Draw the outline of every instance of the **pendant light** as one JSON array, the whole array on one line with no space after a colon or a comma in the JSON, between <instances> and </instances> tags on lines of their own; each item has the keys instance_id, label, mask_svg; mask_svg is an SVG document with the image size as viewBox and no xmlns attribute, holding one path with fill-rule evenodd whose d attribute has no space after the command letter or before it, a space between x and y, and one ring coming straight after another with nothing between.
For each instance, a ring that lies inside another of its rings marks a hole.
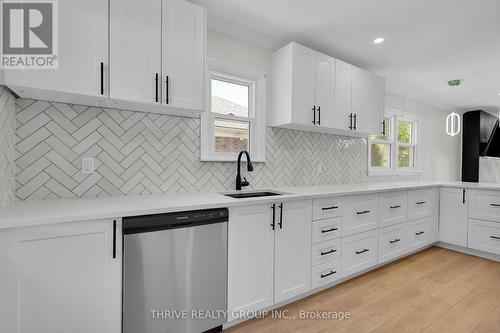
<instances>
[{"instance_id":1,"label":"pendant light","mask_svg":"<svg viewBox=\"0 0 500 333\"><path fill-rule=\"evenodd\" d=\"M451 136L455 136L459 134L461 129L461 120L460 115L454 112L451 112L446 118L446 133ZM452 93L453 105L456 109L455 96L455 92L457 87L461 84L461 80L449 80L448 85L453 88L452 89L453 95Z\"/></svg>"}]
</instances>

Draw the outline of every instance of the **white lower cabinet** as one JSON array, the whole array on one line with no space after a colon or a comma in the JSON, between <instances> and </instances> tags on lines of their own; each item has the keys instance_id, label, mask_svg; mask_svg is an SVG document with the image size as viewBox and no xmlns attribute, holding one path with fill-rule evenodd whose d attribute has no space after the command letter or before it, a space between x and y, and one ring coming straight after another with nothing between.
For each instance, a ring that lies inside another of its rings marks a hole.
<instances>
[{"instance_id":1,"label":"white lower cabinet","mask_svg":"<svg viewBox=\"0 0 500 333\"><path fill-rule=\"evenodd\" d=\"M429 217L424 218L420 219L410 222L408 228L409 232L409 244L408 246L410 251L413 251L422 247L429 245L437 240L436 234L433 227L433 220Z\"/></svg>"},{"instance_id":2,"label":"white lower cabinet","mask_svg":"<svg viewBox=\"0 0 500 333\"><path fill-rule=\"evenodd\" d=\"M500 223L496 222L485 221L473 219L469 219L468 244L469 248L487 252L496 254L500 255Z\"/></svg>"},{"instance_id":3,"label":"white lower cabinet","mask_svg":"<svg viewBox=\"0 0 500 333\"><path fill-rule=\"evenodd\" d=\"M486 190L469 190L470 198L470 203L469 218L500 222L500 191Z\"/></svg>"},{"instance_id":4,"label":"white lower cabinet","mask_svg":"<svg viewBox=\"0 0 500 333\"><path fill-rule=\"evenodd\" d=\"M334 218L315 221L312 224L312 242L315 243L333 239L341 237L341 223L342 219L340 218Z\"/></svg>"},{"instance_id":5,"label":"white lower cabinet","mask_svg":"<svg viewBox=\"0 0 500 333\"><path fill-rule=\"evenodd\" d=\"M409 231L407 222L402 224L396 225L383 228L384 229L379 229L379 245L378 254L379 258L378 262L383 263L391 260L403 255L408 252L408 248L409 242L408 243Z\"/></svg>"},{"instance_id":6,"label":"white lower cabinet","mask_svg":"<svg viewBox=\"0 0 500 333\"><path fill-rule=\"evenodd\" d=\"M311 265L311 237L310 228L312 212L311 201L294 201L290 202L285 202L280 204L280 221L276 228L275 235L275 286L274 299L275 303L281 302L293 297L309 291L311 287L309 270L308 269Z\"/></svg>"},{"instance_id":7,"label":"white lower cabinet","mask_svg":"<svg viewBox=\"0 0 500 333\"><path fill-rule=\"evenodd\" d=\"M342 238L342 268L343 276L348 276L369 268L377 264L378 240L378 230L374 230Z\"/></svg>"},{"instance_id":8,"label":"white lower cabinet","mask_svg":"<svg viewBox=\"0 0 500 333\"><path fill-rule=\"evenodd\" d=\"M40 332L61 333L65 332L80 333L92 332L113 333L121 333L121 279L122 269L121 220L103 220L99 221L79 222L0 230L0 332Z\"/></svg>"},{"instance_id":9,"label":"white lower cabinet","mask_svg":"<svg viewBox=\"0 0 500 333\"><path fill-rule=\"evenodd\" d=\"M467 194L466 190L461 188L440 188L440 195L439 239L442 242L465 247L467 246Z\"/></svg>"},{"instance_id":10,"label":"white lower cabinet","mask_svg":"<svg viewBox=\"0 0 500 333\"><path fill-rule=\"evenodd\" d=\"M302 200L252 206L230 208L229 214L228 239L228 308L231 313L249 310L259 310L309 291L311 287L311 234L312 200ZM234 317L228 320L238 319Z\"/></svg>"},{"instance_id":11,"label":"white lower cabinet","mask_svg":"<svg viewBox=\"0 0 500 333\"><path fill-rule=\"evenodd\" d=\"M379 217L378 212L378 195L374 195L361 195L345 197L343 202L342 221L342 235L345 236L352 235L357 233L378 228L378 221Z\"/></svg>"},{"instance_id":12,"label":"white lower cabinet","mask_svg":"<svg viewBox=\"0 0 500 333\"><path fill-rule=\"evenodd\" d=\"M336 260L328 262L312 267L311 280L312 288L314 289L330 283L336 281L342 277L341 272L341 260Z\"/></svg>"},{"instance_id":13,"label":"white lower cabinet","mask_svg":"<svg viewBox=\"0 0 500 333\"><path fill-rule=\"evenodd\" d=\"M380 196L380 227L388 226L408 221L407 220L407 191L395 191L397 192L382 193Z\"/></svg>"},{"instance_id":14,"label":"white lower cabinet","mask_svg":"<svg viewBox=\"0 0 500 333\"><path fill-rule=\"evenodd\" d=\"M312 266L318 265L326 262L341 258L341 239L333 239L335 240L326 241L312 245Z\"/></svg>"}]
</instances>

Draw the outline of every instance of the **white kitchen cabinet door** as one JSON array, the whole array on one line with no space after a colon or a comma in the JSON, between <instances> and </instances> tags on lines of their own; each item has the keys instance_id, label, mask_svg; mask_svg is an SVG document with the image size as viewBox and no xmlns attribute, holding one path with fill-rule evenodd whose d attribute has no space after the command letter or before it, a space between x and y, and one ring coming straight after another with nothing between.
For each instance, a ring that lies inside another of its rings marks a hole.
<instances>
[{"instance_id":1,"label":"white kitchen cabinet door","mask_svg":"<svg viewBox=\"0 0 500 333\"><path fill-rule=\"evenodd\" d=\"M335 72L334 95L334 127L341 130L350 130L353 124L353 120L350 116L352 112L351 109L352 105L351 101L352 95L352 76L353 66L345 62L335 59Z\"/></svg>"},{"instance_id":2,"label":"white kitchen cabinet door","mask_svg":"<svg viewBox=\"0 0 500 333\"><path fill-rule=\"evenodd\" d=\"M281 302L311 290L311 232L312 202L308 200L302 201L283 202L283 207L282 218L276 228L275 235L275 303Z\"/></svg>"},{"instance_id":3,"label":"white kitchen cabinet door","mask_svg":"<svg viewBox=\"0 0 500 333\"><path fill-rule=\"evenodd\" d=\"M434 235L433 220L429 217L419 219L415 220L408 223L409 236L408 247L410 252L414 251L431 244L436 241L435 233Z\"/></svg>"},{"instance_id":4,"label":"white kitchen cabinet door","mask_svg":"<svg viewBox=\"0 0 500 333\"><path fill-rule=\"evenodd\" d=\"M129 0L110 0L110 98L145 103L161 103L161 82L162 78L161 67L161 33L162 15L161 11L162 0L147 0L143 1Z\"/></svg>"},{"instance_id":5,"label":"white kitchen cabinet door","mask_svg":"<svg viewBox=\"0 0 500 333\"><path fill-rule=\"evenodd\" d=\"M500 256L500 223L473 219L469 219L468 246L469 248L487 252L496 254Z\"/></svg>"},{"instance_id":6,"label":"white kitchen cabinet door","mask_svg":"<svg viewBox=\"0 0 500 333\"><path fill-rule=\"evenodd\" d=\"M294 123L313 126L315 118L315 113L316 65L316 52L300 45L293 43L293 80L292 105L293 109L292 114L292 120Z\"/></svg>"},{"instance_id":7,"label":"white kitchen cabinet door","mask_svg":"<svg viewBox=\"0 0 500 333\"><path fill-rule=\"evenodd\" d=\"M316 107L316 115L317 125L330 128L333 128L334 104L335 65L335 59L331 57L317 53L315 67L316 65L315 86L315 100L314 104Z\"/></svg>"},{"instance_id":8,"label":"white kitchen cabinet door","mask_svg":"<svg viewBox=\"0 0 500 333\"><path fill-rule=\"evenodd\" d=\"M274 260L274 232L272 228L272 204L230 208L229 213L228 236L228 311L242 311L263 309L273 304ZM238 319L232 316L229 320Z\"/></svg>"},{"instance_id":9,"label":"white kitchen cabinet door","mask_svg":"<svg viewBox=\"0 0 500 333\"><path fill-rule=\"evenodd\" d=\"M162 7L162 69L163 75L162 82L163 88L162 103L174 107L196 110L203 110L204 102L206 43L206 16L204 8L184 0L162 0Z\"/></svg>"},{"instance_id":10,"label":"white kitchen cabinet door","mask_svg":"<svg viewBox=\"0 0 500 333\"><path fill-rule=\"evenodd\" d=\"M353 67L352 76L352 112L355 116L355 126L357 131L364 133L376 135L380 134L382 131L382 123L384 116L385 86L385 81L384 79L357 67Z\"/></svg>"},{"instance_id":11,"label":"white kitchen cabinet door","mask_svg":"<svg viewBox=\"0 0 500 333\"><path fill-rule=\"evenodd\" d=\"M383 227L406 222L407 220L407 191L398 191L392 192L382 193L379 198L380 202L380 223L381 227Z\"/></svg>"},{"instance_id":12,"label":"white kitchen cabinet door","mask_svg":"<svg viewBox=\"0 0 500 333\"><path fill-rule=\"evenodd\" d=\"M408 250L408 245L409 227L407 223L403 223L379 229L378 232L378 262L383 263L389 261L405 254Z\"/></svg>"},{"instance_id":13,"label":"white kitchen cabinet door","mask_svg":"<svg viewBox=\"0 0 500 333\"><path fill-rule=\"evenodd\" d=\"M102 220L98 221L80 222L11 229L0 231L0 296L0 331L25 333L34 332L67 333L85 333L90 332L121 333L121 292L122 252L121 221Z\"/></svg>"},{"instance_id":14,"label":"white kitchen cabinet door","mask_svg":"<svg viewBox=\"0 0 500 333\"><path fill-rule=\"evenodd\" d=\"M466 247L467 243L467 192L461 188L440 188L440 207L439 230L439 241L455 245Z\"/></svg>"},{"instance_id":15,"label":"white kitchen cabinet door","mask_svg":"<svg viewBox=\"0 0 500 333\"><path fill-rule=\"evenodd\" d=\"M378 230L372 230L366 232L342 238L342 272L344 277L351 275L369 268L376 265L378 262Z\"/></svg>"},{"instance_id":16,"label":"white kitchen cabinet door","mask_svg":"<svg viewBox=\"0 0 500 333\"><path fill-rule=\"evenodd\" d=\"M33 97L50 100L54 92L75 94L82 96L100 96L105 97L109 96L108 85L108 2L101 0L65 0L57 2L58 8L58 69L44 70L5 70L5 82L22 97ZM101 91L101 62L103 66L103 91Z\"/></svg>"},{"instance_id":17,"label":"white kitchen cabinet door","mask_svg":"<svg viewBox=\"0 0 500 333\"><path fill-rule=\"evenodd\" d=\"M378 195L368 194L370 195L360 195L345 197L343 202L342 221L342 236L346 236L378 228L379 220L379 200Z\"/></svg>"}]
</instances>

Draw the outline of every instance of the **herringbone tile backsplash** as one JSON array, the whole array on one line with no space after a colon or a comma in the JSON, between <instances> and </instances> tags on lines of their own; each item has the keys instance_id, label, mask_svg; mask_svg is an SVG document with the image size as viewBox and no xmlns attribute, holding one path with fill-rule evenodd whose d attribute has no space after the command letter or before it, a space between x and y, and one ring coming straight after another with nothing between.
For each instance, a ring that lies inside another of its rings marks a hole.
<instances>
[{"instance_id":1,"label":"herringbone tile backsplash","mask_svg":"<svg viewBox=\"0 0 500 333\"><path fill-rule=\"evenodd\" d=\"M2 86L0 86L0 206L10 203L15 200L15 187L14 176L15 170L14 166L15 154L14 138L15 124L15 111L14 96L6 89Z\"/></svg>"},{"instance_id":2,"label":"herringbone tile backsplash","mask_svg":"<svg viewBox=\"0 0 500 333\"><path fill-rule=\"evenodd\" d=\"M204 162L199 161L200 139L200 120L195 119L39 101L17 99L16 160L16 194L19 199L130 195L148 193L217 190L233 189L236 172L236 163ZM291 130L266 128L266 163L256 163L254 172L246 177L253 187L270 187L280 185L303 185L401 180L417 179L413 177L368 177L366 173L367 165L367 144L365 139L338 136ZM96 157L96 172L92 175L85 175L80 172L82 157ZM318 172L317 164L322 164L322 173Z\"/></svg>"}]
</instances>

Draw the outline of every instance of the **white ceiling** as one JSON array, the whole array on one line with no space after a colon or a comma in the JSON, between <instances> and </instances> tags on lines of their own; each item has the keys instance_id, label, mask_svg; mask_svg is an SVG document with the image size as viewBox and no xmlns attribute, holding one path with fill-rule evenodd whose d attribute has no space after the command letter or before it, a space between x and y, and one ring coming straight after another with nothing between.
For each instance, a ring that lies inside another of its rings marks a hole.
<instances>
[{"instance_id":1,"label":"white ceiling","mask_svg":"<svg viewBox=\"0 0 500 333\"><path fill-rule=\"evenodd\" d=\"M463 79L463 85L457 89L456 103L459 111L482 109L497 113L500 106L500 18L500 0L278 0L191 0L207 8L209 28L251 41L267 48L278 48L293 40L386 77L388 90L447 110L453 110L452 92L446 81L453 79ZM371 40L379 36L385 37L385 42L375 46Z\"/></svg>"}]
</instances>

